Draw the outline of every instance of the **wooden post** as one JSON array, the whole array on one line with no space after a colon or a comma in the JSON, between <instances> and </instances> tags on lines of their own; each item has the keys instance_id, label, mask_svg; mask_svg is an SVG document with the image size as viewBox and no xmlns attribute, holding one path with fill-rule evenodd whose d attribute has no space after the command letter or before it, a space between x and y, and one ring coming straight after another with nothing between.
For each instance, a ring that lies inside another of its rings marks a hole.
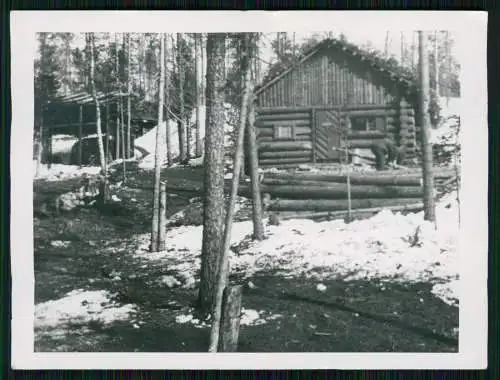
<instances>
[{"instance_id":1,"label":"wooden post","mask_svg":"<svg viewBox=\"0 0 500 380\"><path fill-rule=\"evenodd\" d=\"M158 241L158 251L164 251L166 248L166 224L167 220L166 216L167 202L167 187L166 182L161 182L160 189L159 215Z\"/></svg>"},{"instance_id":2,"label":"wooden post","mask_svg":"<svg viewBox=\"0 0 500 380\"><path fill-rule=\"evenodd\" d=\"M242 285L238 285L225 288L223 294L222 308L221 323L219 343L219 352L237 352L240 322L242 295Z\"/></svg>"},{"instance_id":3,"label":"wooden post","mask_svg":"<svg viewBox=\"0 0 500 380\"><path fill-rule=\"evenodd\" d=\"M317 126L316 119L316 109L313 107L311 111L311 118L312 138L312 147L313 163L316 163L317 158L316 143L316 130Z\"/></svg>"},{"instance_id":4,"label":"wooden post","mask_svg":"<svg viewBox=\"0 0 500 380\"><path fill-rule=\"evenodd\" d=\"M83 130L83 105L79 105L79 116L78 137L79 141L78 156L78 165L82 168L83 154L82 138Z\"/></svg>"}]
</instances>

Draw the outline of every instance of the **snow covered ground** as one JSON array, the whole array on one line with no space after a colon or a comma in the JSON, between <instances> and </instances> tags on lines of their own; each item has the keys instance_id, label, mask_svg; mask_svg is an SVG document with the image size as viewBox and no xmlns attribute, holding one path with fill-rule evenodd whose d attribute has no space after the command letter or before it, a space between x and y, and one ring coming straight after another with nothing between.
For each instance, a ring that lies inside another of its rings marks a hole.
<instances>
[{"instance_id":1,"label":"snow covered ground","mask_svg":"<svg viewBox=\"0 0 500 380\"><path fill-rule=\"evenodd\" d=\"M150 170L154 169L154 154L156 147L156 138L157 128L156 126L142 136L135 140L135 147L139 149L143 152L144 156L139 163L139 167L144 170ZM177 122L171 119L169 121L170 130L171 150L172 157L175 161L179 154L179 143ZM225 126L225 134L226 138L225 145L229 146L228 134L233 131L233 127L229 121L230 119L229 114L231 111L232 106L229 104L224 104L226 111L226 118L227 122ZM191 138L191 151L195 151L195 131L194 127L196 123L196 113L194 109L190 121L192 135ZM206 107L201 107L201 120L200 135L202 140L204 140L205 134L205 129ZM166 136L161 136L161 148L164 152L166 148ZM165 121L162 125L164 132L166 124ZM165 158L162 165L166 166L166 158Z\"/></svg>"},{"instance_id":2,"label":"snow covered ground","mask_svg":"<svg viewBox=\"0 0 500 380\"><path fill-rule=\"evenodd\" d=\"M241 222L233 224L232 245L247 241L249 246L231 255L231 270L242 275L249 280L258 272L273 271L278 275L290 278L304 276L317 281L341 279L347 280L364 279L376 279L380 281L413 282L428 282L434 285L432 292L448 304L456 305L458 300L458 281L459 277L458 242L459 231L455 195L451 194L441 200L437 207L437 231L433 224L424 221L422 213L404 216L400 214L384 211L371 218L346 224L342 221L315 222L310 220L289 220L278 226L268 226L268 237L263 242L248 242L252 227L252 222ZM138 236L142 246L134 255L145 262L152 261L166 262L178 281L170 281L171 286L194 287L194 278L200 266L200 255L202 236L202 226L182 226L168 231L167 245L171 251L148 253L149 235Z\"/></svg>"},{"instance_id":3,"label":"snow covered ground","mask_svg":"<svg viewBox=\"0 0 500 380\"><path fill-rule=\"evenodd\" d=\"M40 171L38 176L36 176L36 170L37 164L36 160L33 160L33 178L42 179L49 181L57 181L72 178L81 177L85 174L92 175L98 175L101 171L101 167L94 167L96 166L88 167L84 167L80 168L76 165L52 164L49 170L48 164L40 164Z\"/></svg>"},{"instance_id":4,"label":"snow covered ground","mask_svg":"<svg viewBox=\"0 0 500 380\"><path fill-rule=\"evenodd\" d=\"M82 326L83 332L87 332L85 325L91 322L97 322L105 325L110 324L116 321L130 321L135 328L136 324L133 317L137 311L136 306L132 304L122 305L118 305L111 299L112 295L105 291L86 291L79 289L68 293L61 299L48 301L35 306L35 321L34 319L35 330L38 338L45 336L55 339L59 339L63 340L68 334L77 333L78 328Z\"/></svg>"}]
</instances>

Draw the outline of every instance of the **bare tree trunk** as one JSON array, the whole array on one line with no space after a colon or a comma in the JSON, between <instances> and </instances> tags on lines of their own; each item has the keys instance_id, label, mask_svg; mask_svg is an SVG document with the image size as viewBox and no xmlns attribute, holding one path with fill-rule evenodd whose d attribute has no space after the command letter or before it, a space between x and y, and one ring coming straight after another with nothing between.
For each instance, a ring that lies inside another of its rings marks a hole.
<instances>
[{"instance_id":1,"label":"bare tree trunk","mask_svg":"<svg viewBox=\"0 0 500 380\"><path fill-rule=\"evenodd\" d=\"M220 327L222 299L224 289L228 281L229 270L228 263L228 256L231 239L231 235L232 223L238 189L239 179L239 175L241 168L243 153L243 144L245 128L247 120L247 111L250 89L250 80L249 35L245 33L245 51L242 58L242 65L244 69L245 76L243 93L241 106L240 121L237 137L237 144L235 153L230 203L226 216L226 224L224 234L224 243L218 276L215 304L210 340L209 352L216 352L218 347Z\"/></svg>"},{"instance_id":2,"label":"bare tree trunk","mask_svg":"<svg viewBox=\"0 0 500 380\"><path fill-rule=\"evenodd\" d=\"M404 42L405 44L404 37L404 33L405 32L401 31L400 36L400 45L401 53L400 51L401 57L401 63L404 67L405 63L405 47Z\"/></svg>"},{"instance_id":3,"label":"bare tree trunk","mask_svg":"<svg viewBox=\"0 0 500 380\"><path fill-rule=\"evenodd\" d=\"M96 106L96 127L97 131L98 143L100 162L105 177L105 181L107 181L107 166L106 157L105 157L103 140L101 122L100 104L98 98L95 83L95 37L93 33L89 33L90 47L90 82L92 91L92 95Z\"/></svg>"},{"instance_id":4,"label":"bare tree trunk","mask_svg":"<svg viewBox=\"0 0 500 380\"><path fill-rule=\"evenodd\" d=\"M185 126L184 93L184 77L183 56L181 48L182 44L182 38L181 33L177 33L177 57L178 67L179 89L179 120L178 124L179 132L179 160L181 163L186 161L186 130Z\"/></svg>"},{"instance_id":5,"label":"bare tree trunk","mask_svg":"<svg viewBox=\"0 0 500 380\"><path fill-rule=\"evenodd\" d=\"M121 113L120 108L120 103L118 100L116 103L116 128L115 133L116 139L115 144L116 142L116 159L118 160L123 153L121 150L121 134L120 128L121 122L120 117ZM115 33L115 86L117 91L121 90L120 89L119 70L118 44L118 33Z\"/></svg>"},{"instance_id":6,"label":"bare tree trunk","mask_svg":"<svg viewBox=\"0 0 500 380\"><path fill-rule=\"evenodd\" d=\"M127 33L127 158L132 157L134 151L132 146L131 133L131 98L132 88L131 65L131 37L130 33Z\"/></svg>"},{"instance_id":7,"label":"bare tree trunk","mask_svg":"<svg viewBox=\"0 0 500 380\"><path fill-rule=\"evenodd\" d=\"M390 32L388 30L386 33L384 48L384 53L385 57L388 57L389 55L390 36Z\"/></svg>"},{"instance_id":8,"label":"bare tree trunk","mask_svg":"<svg viewBox=\"0 0 500 380\"><path fill-rule=\"evenodd\" d=\"M439 70L438 49L438 31L434 31L434 63L435 73L434 71L435 79L435 86L436 96L439 100L440 93L439 95Z\"/></svg>"},{"instance_id":9,"label":"bare tree trunk","mask_svg":"<svg viewBox=\"0 0 500 380\"><path fill-rule=\"evenodd\" d=\"M224 211L225 207L224 196L224 104L225 94L223 88L225 81L224 73L225 57L225 35L218 33L209 33L207 40L207 101L206 124L204 179L205 188L204 199L204 220L203 231L200 285L198 300L198 308L203 316L214 310L214 305L217 281L221 255L223 248L224 220Z\"/></svg>"},{"instance_id":10,"label":"bare tree trunk","mask_svg":"<svg viewBox=\"0 0 500 380\"><path fill-rule=\"evenodd\" d=\"M202 68L202 46L201 39L199 34L195 34L195 57L196 79L196 146L195 153L198 158L202 155L201 122L202 124L202 87L203 89L202 80L203 73Z\"/></svg>"},{"instance_id":11,"label":"bare tree trunk","mask_svg":"<svg viewBox=\"0 0 500 380\"><path fill-rule=\"evenodd\" d=\"M165 98L166 116L165 120L166 126L166 138L167 160L167 165L170 166L172 165L172 155L171 140L170 117L170 112L171 106L170 108L171 99L169 90L170 86L169 72L167 63L168 61L168 40L169 36L165 34L164 39L165 63L164 62L165 68Z\"/></svg>"},{"instance_id":12,"label":"bare tree trunk","mask_svg":"<svg viewBox=\"0 0 500 380\"><path fill-rule=\"evenodd\" d=\"M42 156L44 147L43 140L44 136L43 129L44 128L43 123L43 116L44 108L42 103L41 108L40 123L37 143L36 170L36 176L37 178L40 174L42 160Z\"/></svg>"},{"instance_id":13,"label":"bare tree trunk","mask_svg":"<svg viewBox=\"0 0 500 380\"><path fill-rule=\"evenodd\" d=\"M160 241L160 192L161 170L162 160L164 156L162 150L162 145L163 120L164 83L165 57L164 34L160 34L160 80L159 93L158 116L158 123L156 131L155 165L154 182L153 205L152 227L151 240L151 251L156 252L165 243Z\"/></svg>"},{"instance_id":14,"label":"bare tree trunk","mask_svg":"<svg viewBox=\"0 0 500 380\"><path fill-rule=\"evenodd\" d=\"M248 154L247 159L249 162L250 174L252 190L253 226L253 238L256 240L262 240L264 235L264 229L262 219L262 203L260 189L260 182L258 170L258 160L256 139L255 126L255 114L254 103L252 100L249 105L247 131L248 141Z\"/></svg>"},{"instance_id":15,"label":"bare tree trunk","mask_svg":"<svg viewBox=\"0 0 500 380\"><path fill-rule=\"evenodd\" d=\"M429 107L429 65L427 45L427 33L423 31L419 31L419 38L420 74L420 119L421 135L422 157L423 187L424 219L430 221L435 222L434 188L434 182L432 152L432 145L430 141L430 132L429 128L430 120L428 111Z\"/></svg>"}]
</instances>

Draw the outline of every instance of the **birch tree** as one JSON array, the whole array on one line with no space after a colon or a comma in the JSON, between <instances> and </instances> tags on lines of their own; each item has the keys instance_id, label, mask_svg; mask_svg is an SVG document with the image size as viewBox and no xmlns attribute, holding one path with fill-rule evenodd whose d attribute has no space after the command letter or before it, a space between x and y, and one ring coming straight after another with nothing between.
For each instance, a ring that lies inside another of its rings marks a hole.
<instances>
[{"instance_id":1,"label":"birch tree","mask_svg":"<svg viewBox=\"0 0 500 380\"><path fill-rule=\"evenodd\" d=\"M101 124L101 120L100 103L97 94L95 82L95 37L94 33L89 33L88 38L90 45L90 72L89 76L92 95L95 103L96 109L96 128L98 143L100 163L104 173L105 181L107 181L107 164L105 155L104 150L103 138Z\"/></svg>"},{"instance_id":2,"label":"birch tree","mask_svg":"<svg viewBox=\"0 0 500 380\"><path fill-rule=\"evenodd\" d=\"M160 34L160 81L159 90L158 113L158 123L156 131L155 165L154 181L153 202L152 230L151 237L151 251L156 252L165 243L160 240L160 230L163 226L160 225L160 191L161 169L162 161L164 156L162 151L163 125L164 90L165 53L164 38L165 40L164 34Z\"/></svg>"}]
</instances>

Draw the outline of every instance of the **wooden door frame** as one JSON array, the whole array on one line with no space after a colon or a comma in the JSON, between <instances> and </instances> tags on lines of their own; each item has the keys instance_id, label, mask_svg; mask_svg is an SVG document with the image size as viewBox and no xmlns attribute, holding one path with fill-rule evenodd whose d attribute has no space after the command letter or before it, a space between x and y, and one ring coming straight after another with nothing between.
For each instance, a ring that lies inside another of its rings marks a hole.
<instances>
[{"instance_id":1,"label":"wooden door frame","mask_svg":"<svg viewBox=\"0 0 500 380\"><path fill-rule=\"evenodd\" d=\"M343 109L343 106L336 105L338 106L315 106L311 107L311 117L312 139L312 147L313 163L317 163L317 149L316 147L317 143L316 138L317 140L317 122L316 118L317 114L317 111L333 111L341 113Z\"/></svg>"}]
</instances>

